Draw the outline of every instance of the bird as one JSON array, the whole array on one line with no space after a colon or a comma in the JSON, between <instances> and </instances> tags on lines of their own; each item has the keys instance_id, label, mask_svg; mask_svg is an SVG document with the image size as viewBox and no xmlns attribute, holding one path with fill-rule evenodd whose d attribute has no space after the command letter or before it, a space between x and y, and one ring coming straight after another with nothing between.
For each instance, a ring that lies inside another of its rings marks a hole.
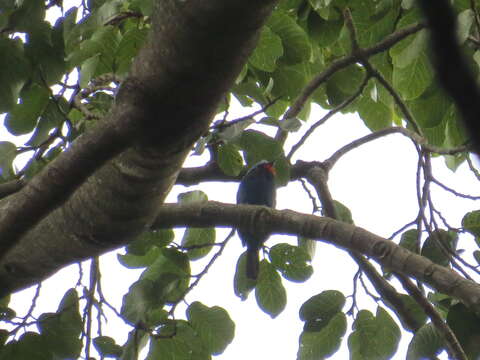
<instances>
[{"instance_id":1,"label":"bird","mask_svg":"<svg viewBox=\"0 0 480 360\"><path fill-rule=\"evenodd\" d=\"M237 193L237 204L264 205L275 209L276 197L275 178L276 172L273 161L262 160L249 169L240 182ZM243 245L247 247L246 277L256 281L259 271L259 251L263 244L268 239L268 234L258 232L252 232L249 230L238 229L238 233Z\"/></svg>"}]
</instances>

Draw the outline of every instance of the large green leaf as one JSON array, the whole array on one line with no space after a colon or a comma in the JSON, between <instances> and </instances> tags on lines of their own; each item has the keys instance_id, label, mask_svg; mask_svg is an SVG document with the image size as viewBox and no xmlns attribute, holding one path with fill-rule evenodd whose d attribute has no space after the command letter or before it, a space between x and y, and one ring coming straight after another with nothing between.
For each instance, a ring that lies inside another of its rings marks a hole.
<instances>
[{"instance_id":1,"label":"large green leaf","mask_svg":"<svg viewBox=\"0 0 480 360\"><path fill-rule=\"evenodd\" d=\"M418 98L429 86L433 80L434 74L426 53L422 53L417 57L408 65L402 68L394 67L393 72L393 87L402 95L405 100L410 100Z\"/></svg>"},{"instance_id":2,"label":"large green leaf","mask_svg":"<svg viewBox=\"0 0 480 360\"><path fill-rule=\"evenodd\" d=\"M249 62L255 67L260 70L271 72L275 70L277 61L283 54L283 50L282 41L278 35L273 32L268 26L264 26L262 30L258 41L257 46L252 54L249 59Z\"/></svg>"},{"instance_id":3,"label":"large green leaf","mask_svg":"<svg viewBox=\"0 0 480 360\"><path fill-rule=\"evenodd\" d=\"M218 156L217 161L219 166L224 173L231 176L238 176L243 169L243 160L236 146L230 143L222 144L218 149Z\"/></svg>"},{"instance_id":4,"label":"large green leaf","mask_svg":"<svg viewBox=\"0 0 480 360\"><path fill-rule=\"evenodd\" d=\"M421 251L421 255L426 257L435 263L443 266L447 266L449 264L451 255L450 252L455 251L458 238L457 234L453 232L448 232L444 230L440 229L433 232L425 241L422 247Z\"/></svg>"},{"instance_id":5,"label":"large green leaf","mask_svg":"<svg viewBox=\"0 0 480 360\"><path fill-rule=\"evenodd\" d=\"M462 220L462 226L464 229L472 234L477 237L480 237L480 210L474 210L476 211L472 211L465 214Z\"/></svg>"},{"instance_id":6,"label":"large green leaf","mask_svg":"<svg viewBox=\"0 0 480 360\"><path fill-rule=\"evenodd\" d=\"M16 147L13 143L6 141L0 141L0 176L5 179L10 178L13 174L13 170L12 163L16 156L17 152Z\"/></svg>"},{"instance_id":7,"label":"large green leaf","mask_svg":"<svg viewBox=\"0 0 480 360\"><path fill-rule=\"evenodd\" d=\"M152 338L150 342L150 348L146 360L209 360L211 357L197 332L185 321L176 321L173 331L174 336L167 336L155 338Z\"/></svg>"},{"instance_id":8,"label":"large green leaf","mask_svg":"<svg viewBox=\"0 0 480 360\"><path fill-rule=\"evenodd\" d=\"M114 339L110 337L106 336L99 336L93 339L93 344L95 348L101 356L106 357L113 357L117 358L121 355L123 351L122 347L116 344Z\"/></svg>"},{"instance_id":9,"label":"large green leaf","mask_svg":"<svg viewBox=\"0 0 480 360\"><path fill-rule=\"evenodd\" d=\"M217 306L209 307L199 302L194 302L187 308L187 317L192 327L198 334L202 341L204 346L211 354L216 355L221 354L232 341L234 336L235 329L235 325L226 310Z\"/></svg>"},{"instance_id":10,"label":"large green leaf","mask_svg":"<svg viewBox=\"0 0 480 360\"><path fill-rule=\"evenodd\" d=\"M141 279L148 279L154 281L160 280L163 281L164 275L173 276L178 280L174 287L169 287L165 298L167 303L174 303L180 300L183 296L185 291L188 287L191 272L189 259L186 254L182 253L175 249L171 248L162 248L159 256L155 260L141 275Z\"/></svg>"},{"instance_id":11,"label":"large green leaf","mask_svg":"<svg viewBox=\"0 0 480 360\"><path fill-rule=\"evenodd\" d=\"M215 242L215 228L193 228L191 227L186 229L181 243L182 246L188 248L192 248L187 250L188 257L192 260L196 260L201 258L205 256L212 250L212 246L207 246Z\"/></svg>"},{"instance_id":12,"label":"large green leaf","mask_svg":"<svg viewBox=\"0 0 480 360\"><path fill-rule=\"evenodd\" d=\"M126 249L129 254L138 255L145 255L148 250L155 246L159 248L164 247L170 243L174 238L174 234L173 230L169 229L162 229L158 230L147 231L138 236L134 241L127 245Z\"/></svg>"},{"instance_id":13,"label":"large green leaf","mask_svg":"<svg viewBox=\"0 0 480 360\"><path fill-rule=\"evenodd\" d=\"M56 313L44 313L39 317L37 325L42 336L49 349L58 357L63 358L75 358L79 356L82 348L82 343L80 336L83 329L83 324L81 316L79 312L79 301L77 293L74 289L70 289L64 296L60 304Z\"/></svg>"},{"instance_id":14,"label":"large green leaf","mask_svg":"<svg viewBox=\"0 0 480 360\"><path fill-rule=\"evenodd\" d=\"M256 281L251 279L246 276L246 252L242 253L237 262L235 271L234 280L234 291L237 296L241 298L241 300L246 300L249 294L255 287Z\"/></svg>"},{"instance_id":15,"label":"large green leaf","mask_svg":"<svg viewBox=\"0 0 480 360\"><path fill-rule=\"evenodd\" d=\"M260 269L255 290L255 296L259 307L273 318L277 316L282 312L286 305L287 297L286 291L282 283L281 278L271 263L264 259L260 264Z\"/></svg>"},{"instance_id":16,"label":"large green leaf","mask_svg":"<svg viewBox=\"0 0 480 360\"><path fill-rule=\"evenodd\" d=\"M124 319L131 324L134 325L141 323L147 324L148 315L151 311L162 308L166 301L168 294L172 292L178 283L178 277L176 274L168 273L162 273L155 280L147 279L142 279L137 281L130 286L128 293L124 295L122 304L121 313Z\"/></svg>"},{"instance_id":17,"label":"large green leaf","mask_svg":"<svg viewBox=\"0 0 480 360\"><path fill-rule=\"evenodd\" d=\"M267 24L275 34L276 34L281 38L284 50L284 55L282 58L287 64L294 64L310 60L311 52L311 45L308 37L304 30L296 23L294 19L285 12L277 9L271 16Z\"/></svg>"},{"instance_id":18,"label":"large green leaf","mask_svg":"<svg viewBox=\"0 0 480 360\"><path fill-rule=\"evenodd\" d=\"M470 359L480 359L480 345L478 340L480 336L480 317L461 303L457 303L450 308L447 318L447 323L454 333L460 344L464 350L469 360Z\"/></svg>"},{"instance_id":19,"label":"large green leaf","mask_svg":"<svg viewBox=\"0 0 480 360\"><path fill-rule=\"evenodd\" d=\"M305 330L312 331L319 331L328 324L331 319L341 311L345 304L345 296L340 292L336 290L326 290L319 294L313 296L304 303L302 305L299 311L300 320L305 321Z\"/></svg>"},{"instance_id":20,"label":"large green leaf","mask_svg":"<svg viewBox=\"0 0 480 360\"><path fill-rule=\"evenodd\" d=\"M336 352L339 348L347 327L347 322L345 314L340 311L333 316L323 328L318 331L308 331L304 330L300 336L300 344L297 356L297 360L319 360L327 358Z\"/></svg>"},{"instance_id":21,"label":"large green leaf","mask_svg":"<svg viewBox=\"0 0 480 360\"><path fill-rule=\"evenodd\" d=\"M0 63L0 83L2 84L0 87L0 113L9 111L16 104L22 88L26 82L31 72L31 66L24 54L22 42L18 38L14 40L3 37L0 40Z\"/></svg>"},{"instance_id":22,"label":"large green leaf","mask_svg":"<svg viewBox=\"0 0 480 360\"><path fill-rule=\"evenodd\" d=\"M407 360L418 360L431 359L436 357L440 353L444 346L444 342L442 337L432 323L428 323L421 327L415 334L410 343L408 347L407 356Z\"/></svg>"},{"instance_id":23,"label":"large green leaf","mask_svg":"<svg viewBox=\"0 0 480 360\"><path fill-rule=\"evenodd\" d=\"M350 352L350 358L353 360L373 360L390 359L392 355L396 352L401 335L399 327L391 317L386 310L378 306L376 316L366 310L362 310L358 313L353 325L354 331L348 338L348 344Z\"/></svg>"},{"instance_id":24,"label":"large green leaf","mask_svg":"<svg viewBox=\"0 0 480 360\"><path fill-rule=\"evenodd\" d=\"M269 252L269 257L273 266L280 271L285 278L292 281L301 282L308 280L313 273L313 269L310 264L311 258L302 248L285 243L277 244L272 247Z\"/></svg>"},{"instance_id":25,"label":"large green leaf","mask_svg":"<svg viewBox=\"0 0 480 360\"><path fill-rule=\"evenodd\" d=\"M16 135L25 134L32 131L37 123L38 117L42 114L48 103L49 95L49 90L43 86L34 84L22 91L21 102L15 105L10 113L5 117L5 125L10 133Z\"/></svg>"}]
</instances>

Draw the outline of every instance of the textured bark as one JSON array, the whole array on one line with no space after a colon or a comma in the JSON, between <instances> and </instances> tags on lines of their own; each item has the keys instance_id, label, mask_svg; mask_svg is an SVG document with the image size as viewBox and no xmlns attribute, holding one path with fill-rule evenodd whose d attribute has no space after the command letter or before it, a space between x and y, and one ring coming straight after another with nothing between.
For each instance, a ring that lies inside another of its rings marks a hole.
<instances>
[{"instance_id":1,"label":"textured bark","mask_svg":"<svg viewBox=\"0 0 480 360\"><path fill-rule=\"evenodd\" d=\"M274 1L232 0L186 1L158 0L155 4L151 33L146 45L135 60L129 78L122 84L111 112L99 126L79 138L77 142L20 191L2 200L0 204L0 287L2 294L17 290L42 280L65 265L99 254L126 243L149 226L156 214L157 209L174 183L179 170L194 141L206 130L218 104L240 71L254 46L257 32L272 9Z\"/></svg>"},{"instance_id":2,"label":"textured bark","mask_svg":"<svg viewBox=\"0 0 480 360\"><path fill-rule=\"evenodd\" d=\"M246 205L237 205L214 202L206 202L187 206L172 204L166 204L162 206L152 227L157 228L184 227L182 226L205 227L217 226L250 228L255 230L259 225L266 231L272 233L298 235L332 244L338 247L363 254L391 270L416 279L443 293L447 294L460 300L475 312L480 313L480 285L464 278L448 268L434 264L429 259L411 252L391 241L374 234L362 228L325 217L303 214L289 210L276 210L266 207Z\"/></svg>"}]
</instances>

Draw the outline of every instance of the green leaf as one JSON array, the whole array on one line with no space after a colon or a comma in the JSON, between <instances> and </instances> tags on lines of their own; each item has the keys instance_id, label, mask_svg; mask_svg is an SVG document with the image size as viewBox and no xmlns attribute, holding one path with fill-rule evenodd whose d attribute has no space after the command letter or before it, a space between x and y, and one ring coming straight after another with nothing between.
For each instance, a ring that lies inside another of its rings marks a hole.
<instances>
[{"instance_id":1,"label":"green leaf","mask_svg":"<svg viewBox=\"0 0 480 360\"><path fill-rule=\"evenodd\" d=\"M236 269L234 279L234 289L235 295L239 297L242 301L246 300L249 294L255 287L256 281L251 279L246 276L246 252L243 252L239 258L236 265Z\"/></svg>"},{"instance_id":2,"label":"green leaf","mask_svg":"<svg viewBox=\"0 0 480 360\"><path fill-rule=\"evenodd\" d=\"M66 115L69 111L70 106L64 97L56 97L55 99L51 99L40 117L31 137L27 142L26 145L31 146L39 146L45 142L49 137L52 129L60 127L66 119Z\"/></svg>"},{"instance_id":3,"label":"green leaf","mask_svg":"<svg viewBox=\"0 0 480 360\"><path fill-rule=\"evenodd\" d=\"M199 190L195 190L187 192L183 193L178 194L178 203L185 205L198 203L202 203L208 201L208 196L203 192Z\"/></svg>"},{"instance_id":4,"label":"green leaf","mask_svg":"<svg viewBox=\"0 0 480 360\"><path fill-rule=\"evenodd\" d=\"M466 354L468 359L478 359L480 356L480 348L478 340L480 336L480 317L461 303L457 303L450 308L447 318L447 324L452 330Z\"/></svg>"},{"instance_id":5,"label":"green leaf","mask_svg":"<svg viewBox=\"0 0 480 360\"><path fill-rule=\"evenodd\" d=\"M49 86L53 85L59 81L67 70L65 59L63 35L61 27L57 27L52 29L50 24L45 21L41 21L28 30L29 34L28 42L25 43L25 54L29 59L34 69L35 81L40 84Z\"/></svg>"},{"instance_id":6,"label":"green leaf","mask_svg":"<svg viewBox=\"0 0 480 360\"><path fill-rule=\"evenodd\" d=\"M48 103L49 95L49 91L44 87L33 83L28 89L22 91L21 102L15 105L10 113L8 113L5 119L5 125L10 133L16 135L25 134L32 131L37 123L38 117L42 114Z\"/></svg>"},{"instance_id":7,"label":"green leaf","mask_svg":"<svg viewBox=\"0 0 480 360\"><path fill-rule=\"evenodd\" d=\"M422 325L426 323L428 317L421 306L410 296L404 294L400 294L400 297L403 303L406 310L410 315L414 319L418 325ZM402 322L402 317L399 317L399 319L402 323L402 325L405 329L411 331L411 329L407 325Z\"/></svg>"},{"instance_id":8,"label":"green leaf","mask_svg":"<svg viewBox=\"0 0 480 360\"><path fill-rule=\"evenodd\" d=\"M435 327L432 323L428 323L420 328L415 334L410 343L408 347L407 356L407 360L418 360L431 359L436 357L440 353L444 346L444 342L442 336L438 332Z\"/></svg>"},{"instance_id":9,"label":"green leaf","mask_svg":"<svg viewBox=\"0 0 480 360\"><path fill-rule=\"evenodd\" d=\"M323 19L315 13L311 12L308 18L308 29L312 40L316 42L319 46L324 47L330 46L335 43L339 36L341 30L343 26L343 20L335 20L327 21Z\"/></svg>"},{"instance_id":10,"label":"green leaf","mask_svg":"<svg viewBox=\"0 0 480 360\"><path fill-rule=\"evenodd\" d=\"M401 334L398 326L388 313L382 308L378 306L376 316L366 310L361 310L358 314L353 325L354 330L348 339L348 344L350 352L350 358L354 360L360 359L364 360L385 359L390 359L397 349Z\"/></svg>"},{"instance_id":11,"label":"green leaf","mask_svg":"<svg viewBox=\"0 0 480 360\"><path fill-rule=\"evenodd\" d=\"M22 88L29 77L31 71L31 67L24 55L22 42L18 39L13 40L3 37L0 40L0 63L0 82L3 86L0 86L0 113L7 112L16 104Z\"/></svg>"},{"instance_id":12,"label":"green leaf","mask_svg":"<svg viewBox=\"0 0 480 360\"><path fill-rule=\"evenodd\" d=\"M16 146L12 143L7 141L0 141L0 174L2 178L6 179L10 178L13 174L13 169L12 164L17 154L16 150Z\"/></svg>"},{"instance_id":13,"label":"green leaf","mask_svg":"<svg viewBox=\"0 0 480 360\"><path fill-rule=\"evenodd\" d=\"M173 336L168 336L157 338L152 338L150 342L150 348L146 360L156 360L160 359L165 360L210 360L211 356L207 351L204 346L201 339L193 328L186 321L176 321L176 323Z\"/></svg>"},{"instance_id":14,"label":"green leaf","mask_svg":"<svg viewBox=\"0 0 480 360\"><path fill-rule=\"evenodd\" d=\"M127 360L138 359L138 356L141 351L146 345L149 339L148 333L139 329L135 329L129 332L128 338L126 342L123 346L123 352L120 360Z\"/></svg>"},{"instance_id":15,"label":"green leaf","mask_svg":"<svg viewBox=\"0 0 480 360\"><path fill-rule=\"evenodd\" d=\"M314 330L318 331L328 324L328 323L337 313L341 312L345 304L345 296L340 292L336 290L326 290L319 294L313 296L304 303L302 305L299 311L299 316L301 320L306 322L305 326L307 330Z\"/></svg>"},{"instance_id":16,"label":"green leaf","mask_svg":"<svg viewBox=\"0 0 480 360\"><path fill-rule=\"evenodd\" d=\"M455 251L458 238L457 234L440 229L433 232L425 241L422 247L421 251L421 255L426 257L436 264L444 266L448 266L450 257L449 251ZM442 248L440 244L443 244L443 248Z\"/></svg>"},{"instance_id":17,"label":"green leaf","mask_svg":"<svg viewBox=\"0 0 480 360\"><path fill-rule=\"evenodd\" d=\"M339 312L334 315L322 329L318 331L303 331L300 337L300 344L297 356L297 360L315 360L324 359L335 353L339 348L347 327L347 323L345 313Z\"/></svg>"},{"instance_id":18,"label":"green leaf","mask_svg":"<svg viewBox=\"0 0 480 360\"><path fill-rule=\"evenodd\" d=\"M284 65L278 66L274 72L272 73L273 83L272 95L276 97L281 97L282 99L289 100L295 99L304 87L307 81L311 76L311 67L304 63L293 65Z\"/></svg>"},{"instance_id":19,"label":"green leaf","mask_svg":"<svg viewBox=\"0 0 480 360\"><path fill-rule=\"evenodd\" d=\"M480 210L476 210L476 211L469 212L465 214L462 220L462 227L467 231L473 235L477 237L480 236Z\"/></svg>"},{"instance_id":20,"label":"green leaf","mask_svg":"<svg viewBox=\"0 0 480 360\"><path fill-rule=\"evenodd\" d=\"M139 324L140 322L147 323L147 314L153 310L161 308L165 305L167 295L173 291L178 283L178 277L176 274L168 273L162 273L155 280L147 279L142 279L137 281L130 286L128 293L124 295L122 303L121 314L126 321L133 325Z\"/></svg>"},{"instance_id":21,"label":"green leaf","mask_svg":"<svg viewBox=\"0 0 480 360\"><path fill-rule=\"evenodd\" d=\"M93 344L95 348L102 357L113 357L117 358L122 355L123 350L122 347L116 344L114 339L110 337L106 336L99 336L93 339Z\"/></svg>"},{"instance_id":22,"label":"green leaf","mask_svg":"<svg viewBox=\"0 0 480 360\"><path fill-rule=\"evenodd\" d=\"M352 215L349 209L344 205L341 202L334 200L334 204L336 212L337 218L337 220L347 223L352 224L354 224L353 220Z\"/></svg>"},{"instance_id":23,"label":"green leaf","mask_svg":"<svg viewBox=\"0 0 480 360\"><path fill-rule=\"evenodd\" d=\"M463 44L467 39L470 33L470 30L474 21L475 13L470 9L466 9L459 14L457 20L457 39L459 43L459 44Z\"/></svg>"},{"instance_id":24,"label":"green leaf","mask_svg":"<svg viewBox=\"0 0 480 360\"><path fill-rule=\"evenodd\" d=\"M216 355L221 354L232 341L234 337L235 325L226 310L218 306L208 307L199 302L194 302L187 308L187 317L193 329L197 332L205 347L211 354Z\"/></svg>"},{"instance_id":25,"label":"green leaf","mask_svg":"<svg viewBox=\"0 0 480 360\"><path fill-rule=\"evenodd\" d=\"M221 145L218 149L218 156L217 161L220 168L226 175L234 176L238 176L243 169L243 160L240 154L239 155L238 149L235 145L228 143Z\"/></svg>"},{"instance_id":26,"label":"green leaf","mask_svg":"<svg viewBox=\"0 0 480 360\"><path fill-rule=\"evenodd\" d=\"M257 303L262 310L273 318L274 318L282 312L286 305L287 298L286 291L282 284L281 278L276 271L272 264L271 264L265 259L260 262L260 269L255 290L255 294Z\"/></svg>"},{"instance_id":27,"label":"green leaf","mask_svg":"<svg viewBox=\"0 0 480 360\"><path fill-rule=\"evenodd\" d=\"M188 287L191 272L189 259L186 254L182 253L175 249L171 248L162 248L159 256L155 260L141 275L140 279L148 279L154 281L161 279L165 275L174 275L178 280L174 287L165 296L167 303L174 303L180 300L183 296L185 291Z\"/></svg>"},{"instance_id":28,"label":"green leaf","mask_svg":"<svg viewBox=\"0 0 480 360\"><path fill-rule=\"evenodd\" d=\"M154 246L160 248L164 247L172 242L174 238L174 233L172 229L162 229L158 230L147 231L143 233L139 236L133 241L127 245L126 250L129 254L136 255L144 255Z\"/></svg>"},{"instance_id":29,"label":"green leaf","mask_svg":"<svg viewBox=\"0 0 480 360\"><path fill-rule=\"evenodd\" d=\"M82 342L79 338L83 328L83 324L81 316L79 312L79 301L77 293L74 289L70 289L65 294L59 305L58 309L56 313L45 313L40 315L37 325L44 341L55 355L61 358L75 358L79 356L82 348Z\"/></svg>"},{"instance_id":30,"label":"green leaf","mask_svg":"<svg viewBox=\"0 0 480 360\"><path fill-rule=\"evenodd\" d=\"M148 33L148 29L144 28L140 29L135 27L128 30L123 36L118 45L115 56L117 68L115 72L121 76L127 74L130 68L132 62L134 58L137 54L139 50L143 45L145 41L146 37ZM141 3L145 3L148 1L141 1Z\"/></svg>"},{"instance_id":31,"label":"green leaf","mask_svg":"<svg viewBox=\"0 0 480 360\"><path fill-rule=\"evenodd\" d=\"M80 87L83 87L81 88L87 87L90 81L93 77L95 73L100 60L100 54L96 54L90 58L86 60L81 64L80 73Z\"/></svg>"},{"instance_id":32,"label":"green leaf","mask_svg":"<svg viewBox=\"0 0 480 360\"><path fill-rule=\"evenodd\" d=\"M55 358L49 346L44 337L36 333L30 332L26 332L16 341L12 341L2 348L0 355L0 360L28 360L32 359L39 360L51 360Z\"/></svg>"},{"instance_id":33,"label":"green leaf","mask_svg":"<svg viewBox=\"0 0 480 360\"><path fill-rule=\"evenodd\" d=\"M211 250L213 246L204 246L215 243L215 228L187 228L182 239L181 245L186 248L192 247L192 249L188 249L187 253L190 260L196 260L201 258L207 255Z\"/></svg>"},{"instance_id":34,"label":"green leaf","mask_svg":"<svg viewBox=\"0 0 480 360\"><path fill-rule=\"evenodd\" d=\"M245 130L238 140L238 144L242 150L246 153L246 159L249 166L250 167L262 160L275 161L276 176L275 180L277 185L281 186L287 183L290 177L288 161L283 157L283 149L277 141L261 132L253 130Z\"/></svg>"},{"instance_id":35,"label":"green leaf","mask_svg":"<svg viewBox=\"0 0 480 360\"><path fill-rule=\"evenodd\" d=\"M154 263L157 258L161 255L161 249L157 247L154 247L149 250L143 255L139 255L125 254L126 255L117 254L118 261L124 266L132 269L137 268L141 268L149 266Z\"/></svg>"},{"instance_id":36,"label":"green leaf","mask_svg":"<svg viewBox=\"0 0 480 360\"><path fill-rule=\"evenodd\" d=\"M404 68L416 61L422 54L427 48L428 40L428 35L426 30L420 30L419 32L404 40L398 43L390 49L389 53L391 55L394 67L400 68Z\"/></svg>"},{"instance_id":37,"label":"green leaf","mask_svg":"<svg viewBox=\"0 0 480 360\"><path fill-rule=\"evenodd\" d=\"M432 82L434 74L427 56L426 53L422 53L407 66L403 68L394 67L393 72L393 87L402 95L405 100L410 100L418 98L428 87Z\"/></svg>"},{"instance_id":38,"label":"green leaf","mask_svg":"<svg viewBox=\"0 0 480 360\"><path fill-rule=\"evenodd\" d=\"M367 127L373 132L378 131L387 127L391 126L393 119L394 114L393 109L386 106L383 102L379 101L373 101L370 96L362 96L358 102L358 112L361 118L364 122Z\"/></svg>"},{"instance_id":39,"label":"green leaf","mask_svg":"<svg viewBox=\"0 0 480 360\"><path fill-rule=\"evenodd\" d=\"M445 114L443 120L446 124L445 135L445 141L443 145L448 148L463 145L468 141L468 136L466 131L464 127L463 120L455 105L453 103Z\"/></svg>"},{"instance_id":40,"label":"green leaf","mask_svg":"<svg viewBox=\"0 0 480 360\"><path fill-rule=\"evenodd\" d=\"M253 130L245 130L239 140L239 145L247 154L247 160L248 164L252 166L261 160L266 160L271 161L277 158L282 155L282 149L280 145L272 138L261 132Z\"/></svg>"},{"instance_id":41,"label":"green leaf","mask_svg":"<svg viewBox=\"0 0 480 360\"><path fill-rule=\"evenodd\" d=\"M269 252L269 257L273 266L282 273L282 274L286 279L297 282L303 282L309 279L313 273L313 269L310 264L311 258L304 250L299 247L284 243L277 244L272 247Z\"/></svg>"},{"instance_id":42,"label":"green leaf","mask_svg":"<svg viewBox=\"0 0 480 360\"><path fill-rule=\"evenodd\" d=\"M284 50L284 57L281 58L288 64L296 64L310 60L311 52L311 45L308 36L305 32L296 22L296 21L285 12L277 10L271 16L267 24L275 34L277 34L281 38Z\"/></svg>"},{"instance_id":43,"label":"green leaf","mask_svg":"<svg viewBox=\"0 0 480 360\"><path fill-rule=\"evenodd\" d=\"M412 230L408 230L402 234L401 239L399 243L400 246L412 252L417 253L418 253L418 240L419 242L418 234L418 230L414 229L410 229Z\"/></svg>"},{"instance_id":44,"label":"green leaf","mask_svg":"<svg viewBox=\"0 0 480 360\"><path fill-rule=\"evenodd\" d=\"M260 70L268 72L273 72L275 69L277 60L282 56L284 52L283 50L282 41L279 36L272 32L268 26L264 26L261 31L257 46L252 54L249 59L250 64Z\"/></svg>"}]
</instances>

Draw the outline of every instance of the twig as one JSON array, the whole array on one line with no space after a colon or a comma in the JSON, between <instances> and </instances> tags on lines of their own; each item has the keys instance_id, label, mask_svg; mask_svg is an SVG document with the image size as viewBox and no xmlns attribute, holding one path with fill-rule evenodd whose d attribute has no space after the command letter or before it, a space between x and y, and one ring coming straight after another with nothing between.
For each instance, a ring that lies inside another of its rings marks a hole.
<instances>
[{"instance_id":1,"label":"twig","mask_svg":"<svg viewBox=\"0 0 480 360\"><path fill-rule=\"evenodd\" d=\"M397 278L405 289L421 307L429 317L437 330L441 333L446 341L450 354L450 358L461 360L468 360L459 342L455 335L436 310L432 305L424 296L421 292L409 278L402 274L394 273Z\"/></svg>"},{"instance_id":2,"label":"twig","mask_svg":"<svg viewBox=\"0 0 480 360\"><path fill-rule=\"evenodd\" d=\"M15 334L19 329L24 327L30 325L27 320L31 317L36 306L36 303L40 295L40 291L41 289L42 283L39 283L36 288L35 293L32 299L31 304L26 314L22 319L22 321L17 325L18 326L11 331L10 331L9 335L11 336Z\"/></svg>"},{"instance_id":3,"label":"twig","mask_svg":"<svg viewBox=\"0 0 480 360\"><path fill-rule=\"evenodd\" d=\"M228 242L233 236L236 230L232 229L223 242L219 249L212 257L208 263L205 267L199 274L195 275L195 279L185 291L182 295L180 299L185 299L186 295L196 286L197 286L200 281L219 257L220 257L224 250ZM180 300L174 303L169 311L169 316L173 316L176 308L180 301Z\"/></svg>"},{"instance_id":4,"label":"twig","mask_svg":"<svg viewBox=\"0 0 480 360\"><path fill-rule=\"evenodd\" d=\"M299 180L303 188L307 194L312 203L312 214L313 214L321 209L320 208L317 203L317 199L316 199L308 188L306 183L304 179L302 178L299 179Z\"/></svg>"},{"instance_id":5,"label":"twig","mask_svg":"<svg viewBox=\"0 0 480 360\"><path fill-rule=\"evenodd\" d=\"M455 195L455 196L460 197L471 200L480 200L480 196L474 196L466 194L461 193L445 185L438 180L432 176L430 178L431 182L437 185L446 191L447 191Z\"/></svg>"},{"instance_id":6,"label":"twig","mask_svg":"<svg viewBox=\"0 0 480 360\"><path fill-rule=\"evenodd\" d=\"M478 170L475 167L470 157L470 153L469 155L468 153L466 157L467 163L470 169L473 173L476 178L480 181L480 174Z\"/></svg>"},{"instance_id":7,"label":"twig","mask_svg":"<svg viewBox=\"0 0 480 360\"><path fill-rule=\"evenodd\" d=\"M362 145L387 135L399 133L411 139L416 144L422 147L423 150L430 153L445 154L449 154L467 151L467 147L462 146L457 148L445 149L432 145L426 144L427 140L412 131L402 127L389 127L369 134L350 143L339 149L324 162L328 169L329 169L344 155L348 152Z\"/></svg>"},{"instance_id":8,"label":"twig","mask_svg":"<svg viewBox=\"0 0 480 360\"><path fill-rule=\"evenodd\" d=\"M308 138L317 128L323 124L330 118L338 112L350 104L362 93L364 89L367 84L370 77L366 75L363 81L355 93L333 109L331 110L324 116L309 128L297 143L293 145L290 151L287 156L287 159L290 160L295 152L303 145Z\"/></svg>"}]
</instances>

